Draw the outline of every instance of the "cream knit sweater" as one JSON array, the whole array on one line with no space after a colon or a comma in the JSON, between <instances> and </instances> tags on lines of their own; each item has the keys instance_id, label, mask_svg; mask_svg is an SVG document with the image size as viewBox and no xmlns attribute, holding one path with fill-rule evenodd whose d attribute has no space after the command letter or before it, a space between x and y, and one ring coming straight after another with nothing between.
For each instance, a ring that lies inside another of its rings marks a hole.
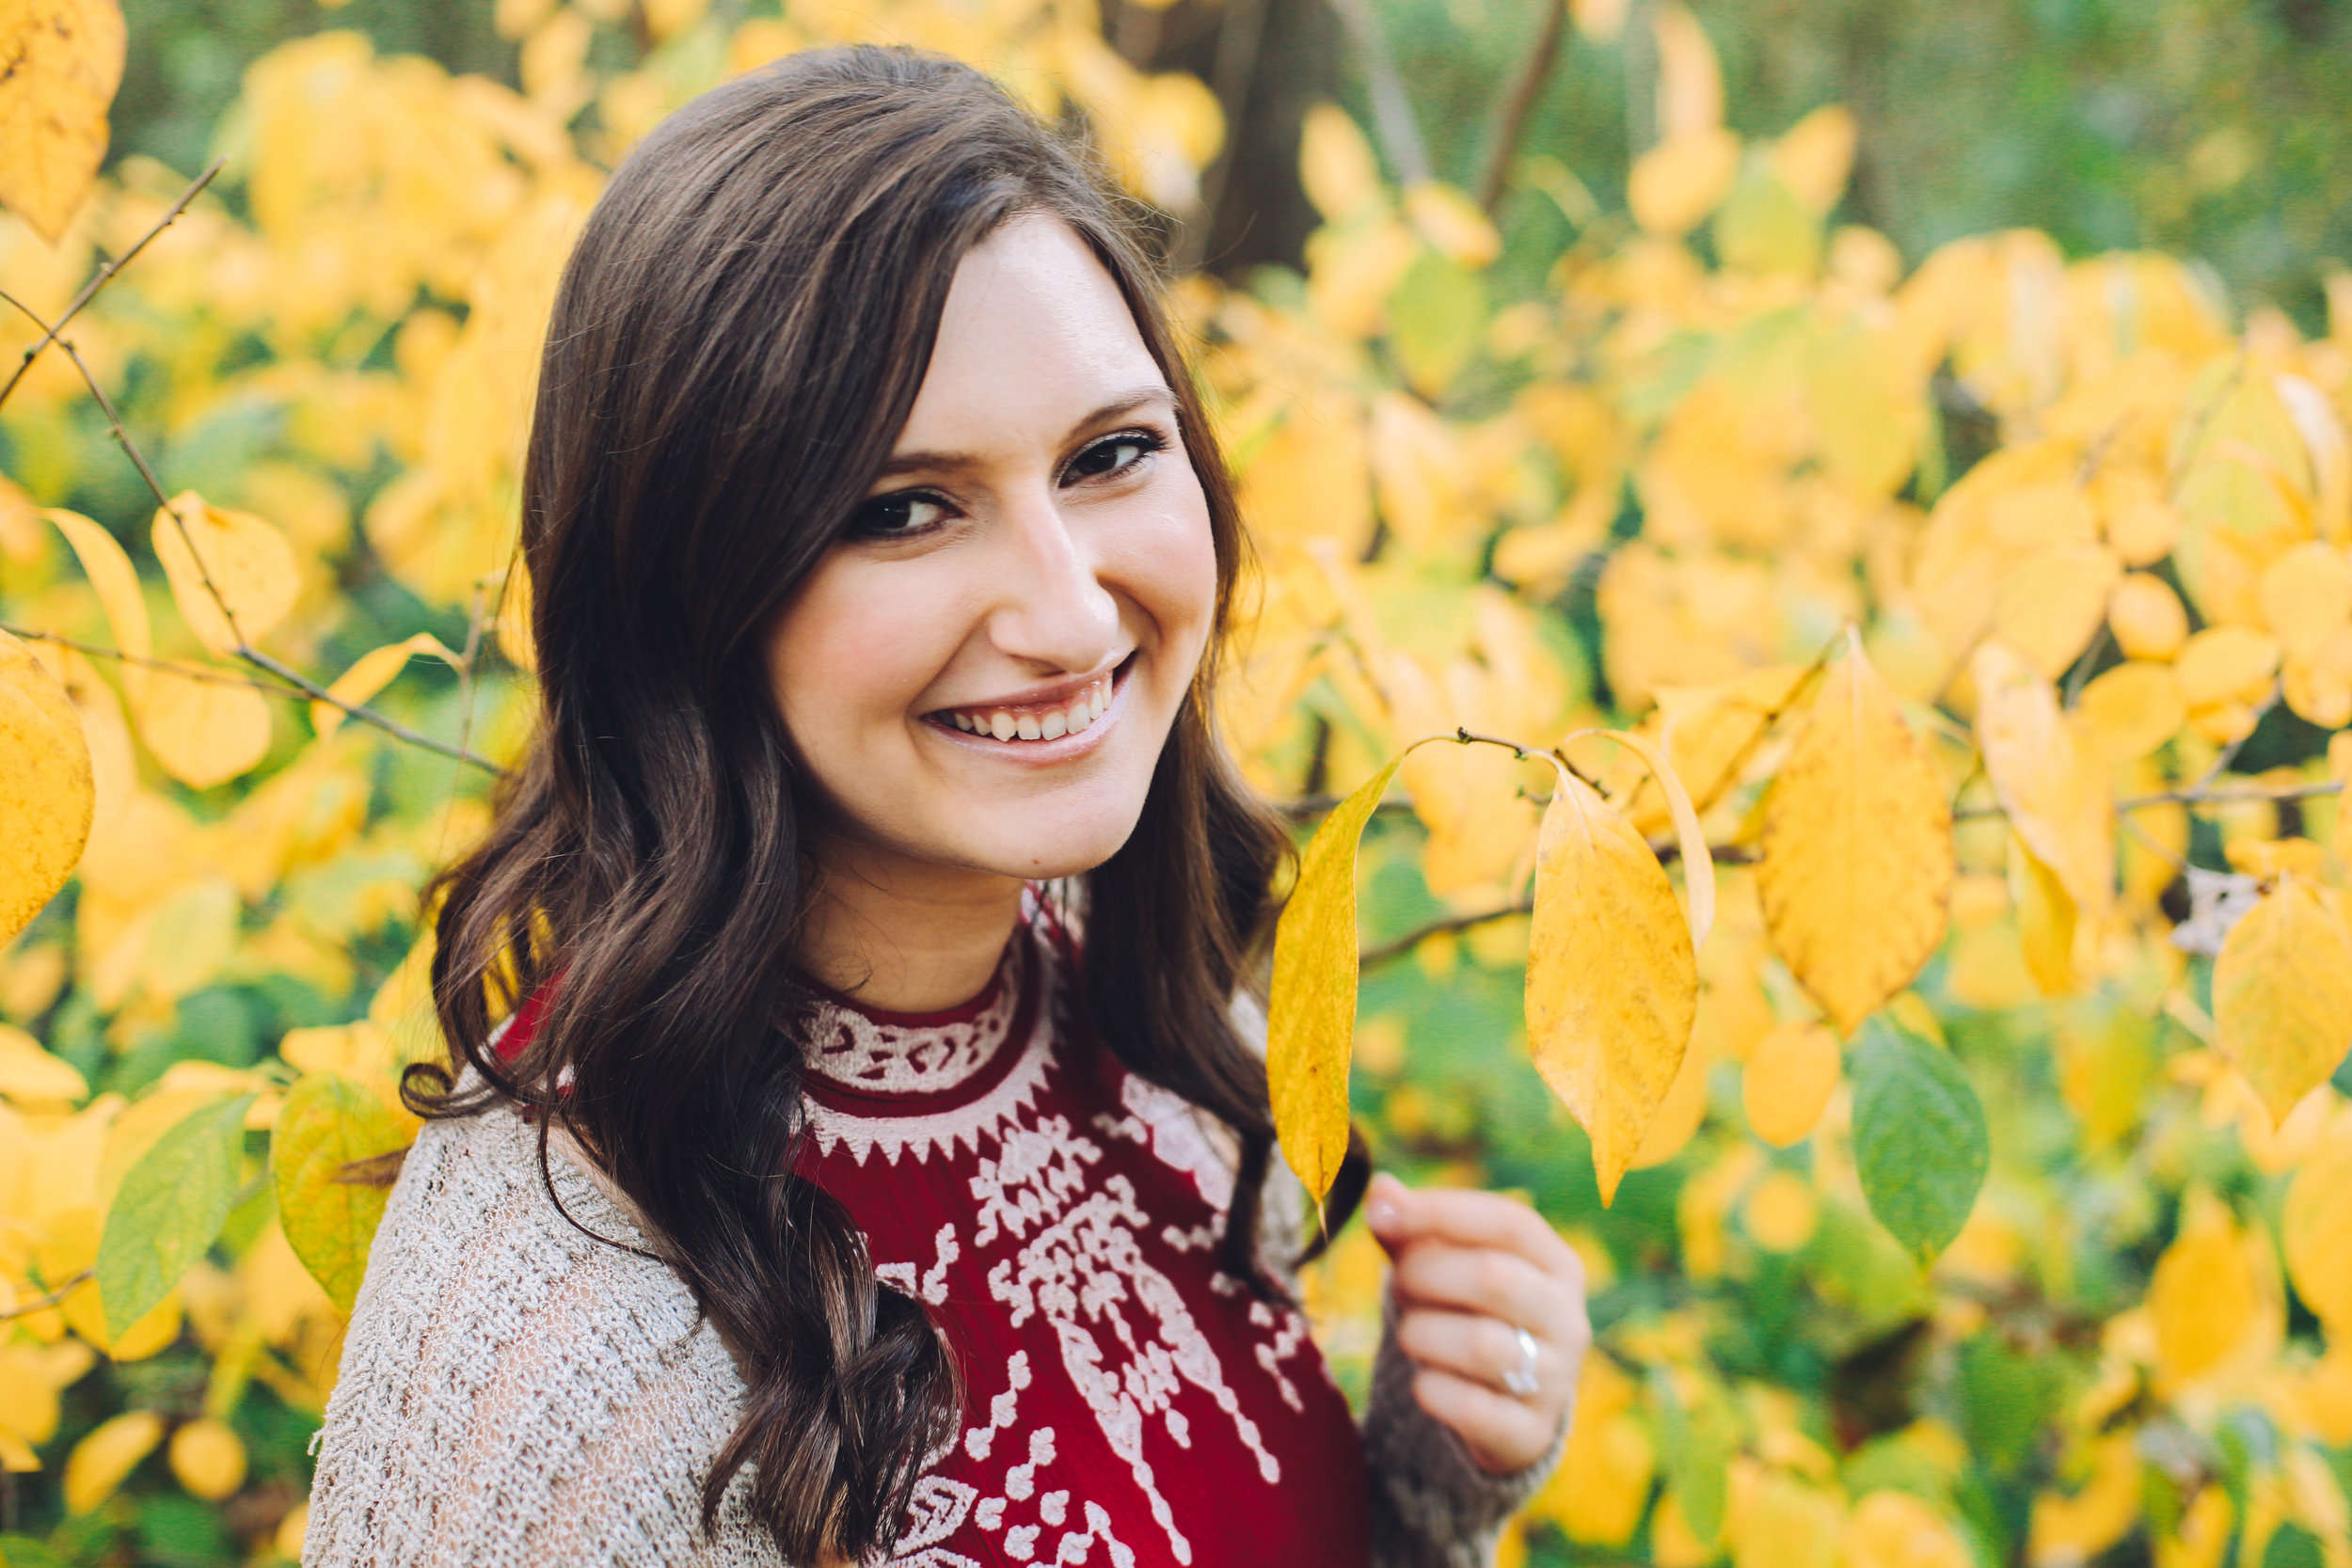
<instances>
[{"instance_id":1,"label":"cream knit sweater","mask_svg":"<svg viewBox=\"0 0 2352 1568\"><path fill-rule=\"evenodd\" d=\"M739 1473L710 1535L699 1528L700 1481L736 1423L743 1388L730 1355L673 1270L582 1233L644 1246L645 1237L622 1200L574 1149L551 1148L548 1177L574 1227L550 1201L532 1130L509 1110L428 1126L408 1156L375 1239L322 1433L303 1559L306 1568L396 1565L693 1564L705 1568L786 1568L771 1537L745 1512L746 1475ZM1388 1337L1380 1347L1363 1434L1372 1479L1376 1568L1471 1568L1489 1560L1498 1525L1544 1481L1559 1451L1521 1474L1492 1479L1473 1465L1457 1438L1423 1414L1410 1393L1411 1367ZM1289 1257L1301 1195L1269 1181L1267 1256Z\"/></svg>"}]
</instances>

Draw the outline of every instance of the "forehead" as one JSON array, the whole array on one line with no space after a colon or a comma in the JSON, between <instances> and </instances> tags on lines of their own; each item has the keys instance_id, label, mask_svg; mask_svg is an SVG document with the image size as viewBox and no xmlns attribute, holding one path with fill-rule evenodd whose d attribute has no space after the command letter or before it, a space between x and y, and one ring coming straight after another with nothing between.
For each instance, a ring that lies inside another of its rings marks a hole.
<instances>
[{"instance_id":1,"label":"forehead","mask_svg":"<svg viewBox=\"0 0 2352 1568\"><path fill-rule=\"evenodd\" d=\"M898 447L977 451L1030 438L1054 441L1107 399L1165 381L1115 280L1090 249L1063 221L1032 214L1012 220L966 255L954 277L927 372Z\"/></svg>"}]
</instances>

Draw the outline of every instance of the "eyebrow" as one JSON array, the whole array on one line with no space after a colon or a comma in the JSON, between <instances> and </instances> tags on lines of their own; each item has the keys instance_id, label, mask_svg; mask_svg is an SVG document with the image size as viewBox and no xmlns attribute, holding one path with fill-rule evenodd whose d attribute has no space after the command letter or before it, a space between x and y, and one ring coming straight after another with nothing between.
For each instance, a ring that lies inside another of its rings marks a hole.
<instances>
[{"instance_id":1,"label":"eyebrow","mask_svg":"<svg viewBox=\"0 0 2352 1568\"><path fill-rule=\"evenodd\" d=\"M877 469L877 481L917 471L955 471L978 467L983 460L972 454L921 451L895 453ZM1120 395L1100 405L1073 424L1073 432L1098 426L1153 403L1174 404L1174 393L1165 384L1152 384Z\"/></svg>"}]
</instances>

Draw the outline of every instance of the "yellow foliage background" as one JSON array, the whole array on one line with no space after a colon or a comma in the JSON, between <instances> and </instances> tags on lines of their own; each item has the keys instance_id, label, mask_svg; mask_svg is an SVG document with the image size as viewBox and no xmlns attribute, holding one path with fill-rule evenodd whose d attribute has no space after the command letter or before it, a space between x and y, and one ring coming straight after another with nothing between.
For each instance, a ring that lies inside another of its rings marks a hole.
<instances>
[{"instance_id":1,"label":"yellow foliage background","mask_svg":"<svg viewBox=\"0 0 2352 1568\"><path fill-rule=\"evenodd\" d=\"M1519 991L1545 769L1488 748L1422 747L1363 849L1366 966L1353 1097L1384 1159L1413 1176L1526 1189L1587 1256L1599 1330L1561 1477L1512 1529L1514 1560L1878 1568L2153 1560L2164 1568L2352 1568L2352 1197L2350 823L2335 808L2352 768L2352 283L2321 338L2265 308L2233 314L2194 269L2160 254L2068 259L2032 231L1962 239L1912 264L1879 234L1833 221L1855 154L1851 119L1829 106L1758 142L1733 134L1706 28L1674 5L1641 13L1657 63L1658 140L1629 171L1626 213L1582 211L1539 291L1489 288L1502 237L1471 197L1433 182L1399 188L1340 109L1310 116L1301 172L1321 218L1303 274L1177 284L1261 550L1225 714L1254 783L1310 820L1415 738L1465 727L1549 748L1576 729L1631 726L1672 756L1718 852L1719 916L1695 958L1696 1026L1606 1210L1585 1139L1529 1065ZM65 333L172 497L160 516L62 352L41 354L0 410L0 618L62 689L87 741L92 822L72 882L0 955L0 1452L24 1560L123 1560L168 1537L242 1561L298 1550L307 1436L331 1382L342 1324L317 1215L278 1212L270 1133L293 1103L397 1148L396 1065L432 1050L415 890L485 827L488 770L522 744L532 698L510 555L517 459L541 320L566 245L613 160L667 111L723 76L818 40L901 40L970 57L1091 135L1121 180L1166 212L1193 203L1224 130L1201 83L1127 67L1083 0L803 6L732 27L668 0L618 69L602 7L504 0L500 24L521 41L521 91L328 33L280 47L251 69L227 131L228 170ZM1842 1036L1879 1008L1956 1058L1991 1121L1990 1169L1956 1242L1923 1268L1880 1229L1860 1184ZM114 1334L88 1271L125 1179L190 1114L247 1094L245 1178L219 1238L153 1311ZM185 178L135 159L97 188L56 246L0 215L0 286L45 319L168 210ZM1378 1254L1358 1228L1309 1281L1321 1335L1343 1379L1359 1379L1377 1325ZM1613 808L1663 846L1666 805L1634 755L1589 741L1574 754ZM1899 736L1925 788L1887 786L1883 752L1835 750L1837 705L1883 690L1853 733ZM434 743L421 746L290 689L240 645Z\"/></svg>"}]
</instances>

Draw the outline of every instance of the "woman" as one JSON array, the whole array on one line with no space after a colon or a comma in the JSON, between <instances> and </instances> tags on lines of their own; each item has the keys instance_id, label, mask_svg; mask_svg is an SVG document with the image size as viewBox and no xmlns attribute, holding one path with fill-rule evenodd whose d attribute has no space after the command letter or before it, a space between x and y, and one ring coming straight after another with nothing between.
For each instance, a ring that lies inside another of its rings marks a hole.
<instances>
[{"instance_id":1,"label":"woman","mask_svg":"<svg viewBox=\"0 0 2352 1568\"><path fill-rule=\"evenodd\" d=\"M1236 991L1263 942L1282 835L1219 754L1207 705L1241 539L1229 483L1116 199L1022 109L968 68L899 51L813 53L707 94L656 131L618 170L577 244L549 325L523 506L545 727L488 842L442 881L434 981L453 1062L407 1085L429 1126L408 1157L376 1241L322 1439L306 1562L1381 1563L1475 1561L1556 1452L1585 1338L1575 1258L1525 1207L1486 1195L1371 1188L1371 1221L1394 1259L1391 1321L1360 1437L1288 1295L1299 1195L1273 1189L1260 1019ZM1329 1215L1335 1227L1363 1189L1361 1159Z\"/></svg>"}]
</instances>

